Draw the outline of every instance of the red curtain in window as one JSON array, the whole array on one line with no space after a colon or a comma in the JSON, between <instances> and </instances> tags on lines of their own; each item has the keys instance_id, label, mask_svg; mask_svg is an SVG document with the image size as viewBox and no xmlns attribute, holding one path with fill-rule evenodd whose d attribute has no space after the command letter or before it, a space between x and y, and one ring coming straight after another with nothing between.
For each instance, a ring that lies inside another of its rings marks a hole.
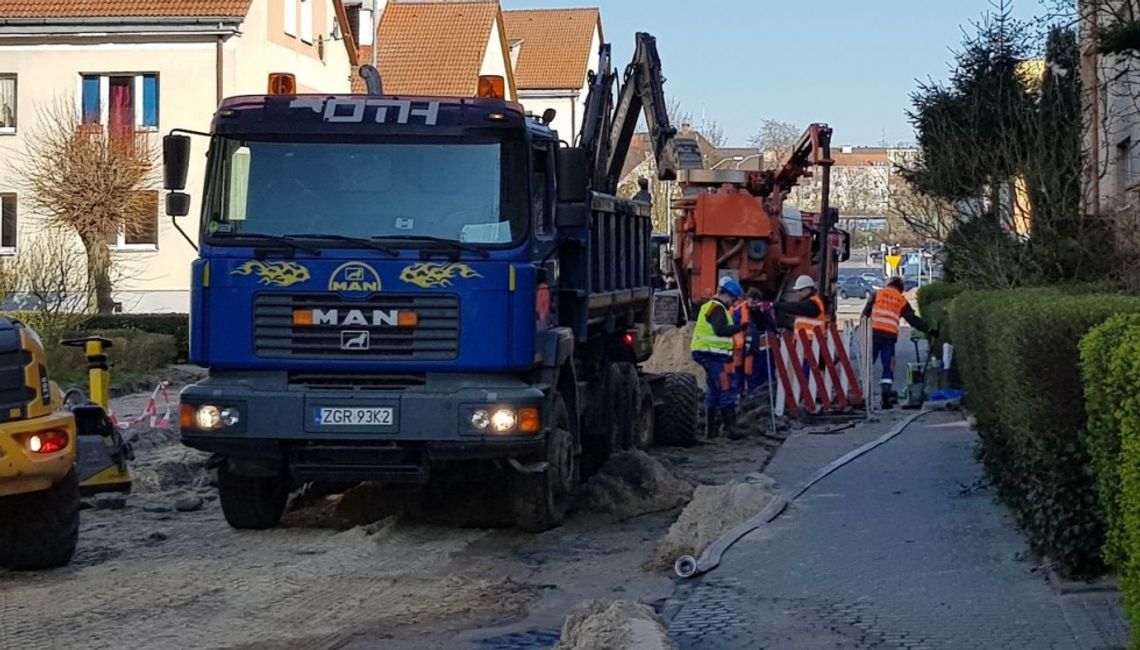
<instances>
[{"instance_id":1,"label":"red curtain in window","mask_svg":"<svg viewBox=\"0 0 1140 650\"><path fill-rule=\"evenodd\" d=\"M108 126L111 134L117 136L127 136L134 130L134 117L132 91L132 86L129 82L113 79L109 89L109 113Z\"/></svg>"}]
</instances>

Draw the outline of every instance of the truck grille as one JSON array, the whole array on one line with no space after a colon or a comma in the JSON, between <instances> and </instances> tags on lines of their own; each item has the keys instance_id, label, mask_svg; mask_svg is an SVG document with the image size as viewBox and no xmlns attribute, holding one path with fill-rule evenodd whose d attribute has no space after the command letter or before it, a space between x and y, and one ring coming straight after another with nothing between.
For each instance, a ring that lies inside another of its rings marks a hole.
<instances>
[{"instance_id":1,"label":"truck grille","mask_svg":"<svg viewBox=\"0 0 1140 650\"><path fill-rule=\"evenodd\" d=\"M255 355L266 358L305 359L430 361L453 360L459 355L459 299L452 295L382 295L359 301L347 301L333 294L296 294L262 293L256 296L254 310ZM341 314L356 310L368 316L375 311L414 312L418 321L414 328L350 324L302 326L294 325L294 312L314 309L328 311L335 310ZM344 332L368 332L367 348L356 346L352 349L345 349Z\"/></svg>"}]
</instances>

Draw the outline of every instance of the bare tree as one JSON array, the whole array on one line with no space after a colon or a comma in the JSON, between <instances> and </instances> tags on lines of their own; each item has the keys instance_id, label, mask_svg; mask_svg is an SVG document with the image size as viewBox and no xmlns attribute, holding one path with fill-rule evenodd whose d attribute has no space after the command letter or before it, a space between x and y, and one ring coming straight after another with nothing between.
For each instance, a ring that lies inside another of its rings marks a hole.
<instances>
[{"instance_id":1,"label":"bare tree","mask_svg":"<svg viewBox=\"0 0 1140 650\"><path fill-rule=\"evenodd\" d=\"M136 130L133 124L107 127L82 124L71 98L58 98L37 110L37 119L26 136L26 150L18 159L14 169L18 184L24 190L33 209L45 217L49 226L78 235L86 254L86 282L81 283L93 294L95 308L100 313L110 313L113 308L113 259L109 243L120 233L139 235L153 228L157 207L154 193L157 152L150 134Z\"/></svg>"},{"instance_id":2,"label":"bare tree","mask_svg":"<svg viewBox=\"0 0 1140 650\"><path fill-rule=\"evenodd\" d=\"M10 268L16 279L11 288L18 309L33 315L31 324L44 339L57 337L73 330L88 317L84 314L90 295L85 279L87 264L84 254L76 245L70 234L61 229L49 229L41 235L31 239Z\"/></svg>"},{"instance_id":3,"label":"bare tree","mask_svg":"<svg viewBox=\"0 0 1140 650\"><path fill-rule=\"evenodd\" d=\"M771 156L774 161L783 161L790 153L802 130L793 124L772 119L765 119L762 123L759 130L750 138L749 144L757 148L767 156Z\"/></svg>"}]
</instances>

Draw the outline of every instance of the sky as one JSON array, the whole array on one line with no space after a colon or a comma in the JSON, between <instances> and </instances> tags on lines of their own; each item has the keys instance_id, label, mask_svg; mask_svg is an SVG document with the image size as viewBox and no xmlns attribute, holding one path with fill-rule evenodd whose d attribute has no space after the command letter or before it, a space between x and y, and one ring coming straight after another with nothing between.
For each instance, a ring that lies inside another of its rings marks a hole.
<instances>
[{"instance_id":1,"label":"sky","mask_svg":"<svg viewBox=\"0 0 1140 650\"><path fill-rule=\"evenodd\" d=\"M962 42L962 29L993 6L986 0L602 0L500 0L504 9L600 6L605 37L613 46L614 60L621 71L632 56L635 32L644 31L655 35L667 79L666 96L677 99L699 125L701 116L720 125L730 144L744 146L764 119L776 119L803 127L815 121L831 124L834 144L872 146L914 141L913 131L905 115L918 79L945 79L953 50ZM1040 11L1039 0L1012 0L1015 16L1028 19Z\"/></svg>"}]
</instances>

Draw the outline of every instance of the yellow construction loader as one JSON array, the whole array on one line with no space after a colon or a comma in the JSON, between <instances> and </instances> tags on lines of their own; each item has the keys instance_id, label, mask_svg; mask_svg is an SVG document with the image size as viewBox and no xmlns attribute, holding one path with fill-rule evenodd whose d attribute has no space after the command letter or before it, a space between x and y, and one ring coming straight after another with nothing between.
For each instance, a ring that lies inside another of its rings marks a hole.
<instances>
[{"instance_id":1,"label":"yellow construction loader","mask_svg":"<svg viewBox=\"0 0 1140 650\"><path fill-rule=\"evenodd\" d=\"M67 341L63 344L86 349L92 402L78 390L65 394L49 379L43 345L36 332L17 321L0 317L0 568L31 570L61 566L69 562L77 545L81 492L130 491L130 479L126 464L131 452L108 416L109 378L106 351L110 344L107 339L89 338Z\"/></svg>"}]
</instances>

